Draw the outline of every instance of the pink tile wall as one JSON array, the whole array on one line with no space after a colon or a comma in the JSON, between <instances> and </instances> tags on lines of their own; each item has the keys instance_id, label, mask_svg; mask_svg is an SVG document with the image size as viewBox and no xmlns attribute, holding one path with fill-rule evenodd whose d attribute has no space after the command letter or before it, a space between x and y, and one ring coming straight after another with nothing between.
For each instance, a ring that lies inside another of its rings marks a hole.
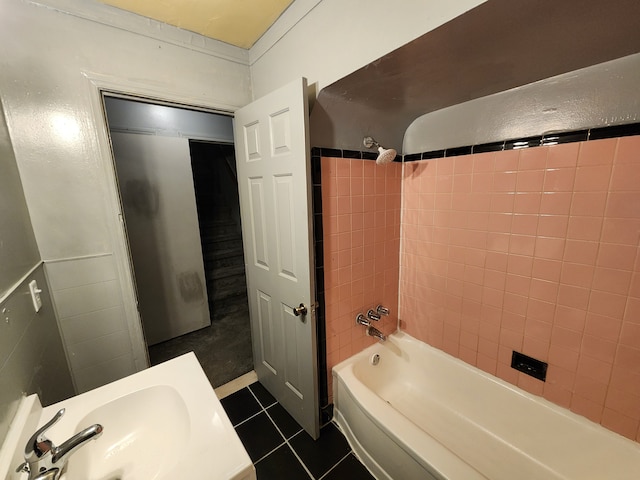
<instances>
[{"instance_id":1,"label":"pink tile wall","mask_svg":"<svg viewBox=\"0 0 640 480\"><path fill-rule=\"evenodd\" d=\"M400 326L408 333L496 376L569 409L629 438L640 442L640 255L640 136L446 158L406 163L403 180L403 228L400 288ZM511 354L514 349L549 363L547 379L544 383L510 368Z\"/></svg>"},{"instance_id":2,"label":"pink tile wall","mask_svg":"<svg viewBox=\"0 0 640 480\"><path fill-rule=\"evenodd\" d=\"M375 342L374 338L365 336L365 327L355 324L356 315L380 304L390 309L392 313L374 325L386 335L397 329L397 315L399 272L401 164L397 162L380 167L370 160L332 158L322 157L321 163L324 245L324 262L329 400L332 401L331 370L333 366Z\"/></svg>"}]
</instances>

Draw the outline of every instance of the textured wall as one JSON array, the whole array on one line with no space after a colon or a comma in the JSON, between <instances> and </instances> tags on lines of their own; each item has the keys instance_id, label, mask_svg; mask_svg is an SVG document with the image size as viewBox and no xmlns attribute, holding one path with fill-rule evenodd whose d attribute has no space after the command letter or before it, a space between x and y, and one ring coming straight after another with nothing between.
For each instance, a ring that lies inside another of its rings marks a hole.
<instances>
[{"instance_id":1,"label":"textured wall","mask_svg":"<svg viewBox=\"0 0 640 480\"><path fill-rule=\"evenodd\" d=\"M410 334L492 374L583 415L631 439L640 440L640 265L639 250L640 226L640 137L636 136L410 162L405 165L403 184L403 229L401 267L400 326ZM545 384L510 368L511 353L514 349L549 363L547 380Z\"/></svg>"},{"instance_id":2,"label":"textured wall","mask_svg":"<svg viewBox=\"0 0 640 480\"><path fill-rule=\"evenodd\" d=\"M323 215L327 358L330 395L331 399L331 367L375 342L374 338L365 336L365 327L355 324L355 316L381 303L391 310L390 316L382 318L375 326L386 334L396 331L397 322L400 228L400 207L401 163L393 163L383 166L377 166L374 160L366 160L322 157L322 207Z\"/></svg>"},{"instance_id":3,"label":"textured wall","mask_svg":"<svg viewBox=\"0 0 640 480\"><path fill-rule=\"evenodd\" d=\"M113 255L100 255L69 261L46 262L45 268L51 285L51 295L54 301L60 330L69 360L69 364L78 394L82 393L136 372L132 352L131 341L125 320L123 301L118 284L116 268Z\"/></svg>"},{"instance_id":4,"label":"textured wall","mask_svg":"<svg viewBox=\"0 0 640 480\"><path fill-rule=\"evenodd\" d=\"M0 440L4 438L23 395L37 393L44 404L52 403L73 395L74 391L47 285L30 221L12 146L8 133L3 113L0 107ZM29 293L28 282L34 279L38 282L43 303L42 309L38 313L34 311Z\"/></svg>"},{"instance_id":5,"label":"textured wall","mask_svg":"<svg viewBox=\"0 0 640 480\"><path fill-rule=\"evenodd\" d=\"M425 114L415 119L405 132L402 152L407 154L465 145L479 144L538 135L544 132L575 130L640 121L640 92L637 86L640 82L640 53L549 78L491 95L482 97Z\"/></svg>"},{"instance_id":6,"label":"textured wall","mask_svg":"<svg viewBox=\"0 0 640 480\"><path fill-rule=\"evenodd\" d=\"M251 99L249 69L245 51L93 2L1 0L0 5L0 90L35 238L55 290L54 300L64 322L64 337L100 345L103 332L121 331L124 322L130 338L116 349L84 348L84 372L74 380L80 387L94 387L99 380L111 380L124 372L131 373L147 366L146 351L136 309L128 256L122 233L110 151L100 105L94 104L97 87L90 80L107 83L114 91L133 92L139 89L154 98L170 97L183 103L232 110ZM99 283L80 283L96 277L92 261L86 258L107 258L112 264L100 269ZM99 310L102 329L95 330L79 325L80 320ZM72 309L67 309L69 295L82 298ZM66 8L79 8L78 14L63 13ZM78 328L77 335L70 334L69 328ZM129 357L133 357L134 369L130 368ZM91 339L85 335L95 332ZM79 367L74 358L72 366Z\"/></svg>"},{"instance_id":7,"label":"textured wall","mask_svg":"<svg viewBox=\"0 0 640 480\"><path fill-rule=\"evenodd\" d=\"M2 107L0 103L0 266L0 299L12 288L18 280L40 261L40 256L31 224L30 219L18 170Z\"/></svg>"},{"instance_id":8,"label":"textured wall","mask_svg":"<svg viewBox=\"0 0 640 480\"><path fill-rule=\"evenodd\" d=\"M56 320L47 283L42 266L39 266L22 282L17 285L13 294L0 304L0 392L0 439L4 439L5 433L23 395L37 394L44 406L72 397L75 393ZM42 307L38 314L34 311L29 293L28 282L35 279L41 291Z\"/></svg>"},{"instance_id":9,"label":"textured wall","mask_svg":"<svg viewBox=\"0 0 640 480\"><path fill-rule=\"evenodd\" d=\"M175 29L166 28L166 41L154 39L145 28L161 27L150 22L132 26L139 34L108 26L100 17L107 14L99 4L93 5L93 15L99 19L94 22L28 1L3 0L0 7L0 90L37 242L43 259L51 260L112 252L110 227L119 228L110 221L117 213L107 201L109 186L104 172L111 167L111 158L103 158L100 133L105 129L101 112L95 112L91 96L94 88L88 80L89 76L108 80L116 89L130 92L137 86L158 92L170 92L185 103L206 106L219 104L220 108L244 105L250 100L249 67L225 57L226 51L191 47L184 38L182 45L170 40ZM134 15L111 9L112 17L121 17L125 23Z\"/></svg>"},{"instance_id":10,"label":"textured wall","mask_svg":"<svg viewBox=\"0 0 640 480\"><path fill-rule=\"evenodd\" d=\"M74 392L48 288L31 224L3 112L0 107L0 419L0 438L4 438L23 395L37 393L42 403L46 405L71 396ZM42 308L37 314L32 307L28 283L32 280L36 280L41 291Z\"/></svg>"},{"instance_id":11,"label":"textured wall","mask_svg":"<svg viewBox=\"0 0 640 480\"><path fill-rule=\"evenodd\" d=\"M251 73L254 98L258 98L301 76L307 77L310 85L316 84L315 93L332 83L412 40L481 4L487 0L459 0L455 2L439 0L405 0L390 9L388 0L370 0L366 2L336 0L308 1L297 0L250 50ZM296 17L297 3L301 8L310 7L310 11L300 17Z\"/></svg>"}]
</instances>

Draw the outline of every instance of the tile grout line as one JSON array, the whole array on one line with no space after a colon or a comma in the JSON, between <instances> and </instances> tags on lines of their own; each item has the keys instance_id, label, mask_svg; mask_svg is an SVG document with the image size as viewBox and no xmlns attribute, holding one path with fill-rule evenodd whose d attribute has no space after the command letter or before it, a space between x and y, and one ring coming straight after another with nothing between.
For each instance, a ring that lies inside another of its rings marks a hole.
<instances>
[{"instance_id":1,"label":"tile grout line","mask_svg":"<svg viewBox=\"0 0 640 480\"><path fill-rule=\"evenodd\" d=\"M237 427L242 425L250 420L254 418L263 412L263 410L261 410L252 415L244 420L233 426L234 430Z\"/></svg>"},{"instance_id":2,"label":"tile grout line","mask_svg":"<svg viewBox=\"0 0 640 480\"><path fill-rule=\"evenodd\" d=\"M248 386L246 387L258 403L262 410L266 411L266 408L269 408L278 403L274 398L274 402L269 405L267 406L269 407L264 407L262 403L258 398L257 396L250 387L250 385L246 385ZM257 383L259 382L255 382L253 383Z\"/></svg>"},{"instance_id":3,"label":"tile grout line","mask_svg":"<svg viewBox=\"0 0 640 480\"><path fill-rule=\"evenodd\" d=\"M265 413L268 419L275 425L275 423L266 410L266 408L269 408L279 402L275 401L267 407L263 406L262 402L258 399L257 395L253 392L249 385L247 385L247 389L256 401L260 407L260 411L245 420L238 425L242 424L253 418L254 418L262 413ZM263 460L267 457L286 444L286 439L282 433L276 425L276 429L283 439L283 442L279 444L274 448L270 451L254 462L253 461L254 466L258 463Z\"/></svg>"},{"instance_id":4,"label":"tile grout line","mask_svg":"<svg viewBox=\"0 0 640 480\"><path fill-rule=\"evenodd\" d=\"M288 441L293 438L305 431L302 429L295 434L291 436L289 440L286 439L285 438L285 442L289 447L293 453L303 466L304 468L310 476L311 479L316 479L313 475L308 469L304 462L299 456L293 447ZM347 454L339 460L328 470L317 479L320 480L326 476L330 472L337 467L337 465L343 461L347 457L352 453L352 451L349 445L349 450Z\"/></svg>"},{"instance_id":5,"label":"tile grout line","mask_svg":"<svg viewBox=\"0 0 640 480\"><path fill-rule=\"evenodd\" d=\"M270 416L269 412L265 410L265 413L267 416L271 421L275 427L278 432L280 433L283 438L285 442L288 442L288 439L285 435L280 429L274 419ZM296 436L305 429L299 428L301 429L297 431L292 435L289 438L292 438Z\"/></svg>"},{"instance_id":6,"label":"tile grout line","mask_svg":"<svg viewBox=\"0 0 640 480\"><path fill-rule=\"evenodd\" d=\"M302 428L294 434L287 438L270 415L267 409L272 407L278 403L277 400L272 403L268 407L264 407L249 385L246 387L258 403L261 408L261 410L237 425L240 425L255 417L261 413L264 412L283 439L284 441L262 457L254 462L255 466L284 445L287 445L290 450L302 466L305 471L309 476L311 480L315 480L314 476L310 471L307 466L290 443L290 440L296 437L305 430ZM349 447L349 451L328 470L317 479L320 480L324 478L332 471L352 453L350 446ZM344 435L338 426L338 431Z\"/></svg>"},{"instance_id":7,"label":"tile grout line","mask_svg":"<svg viewBox=\"0 0 640 480\"><path fill-rule=\"evenodd\" d=\"M263 460L280 448L284 445L287 445L290 450L294 455L302 466L306 473L309 475L310 479L314 480L314 477L309 470L306 465L298 455L294 448L290 445L288 440L282 432L275 422L271 417L256 395L248 385L247 388L252 395L256 400L262 409L262 411L253 416L255 416L263 412L265 413L267 417L271 422L274 426L283 439L283 443L278 445L278 446L255 462L254 465ZM301 429L289 438L293 438L303 431L302 427ZM278 403L277 400L268 407L271 407Z\"/></svg>"},{"instance_id":8,"label":"tile grout line","mask_svg":"<svg viewBox=\"0 0 640 480\"><path fill-rule=\"evenodd\" d=\"M309 475L310 479L314 480L315 478L308 468L306 464L304 462L299 456L293 447L289 442L288 440L285 440L286 445L287 445L293 454L298 460L308 475ZM291 438L293 438L302 432L302 429L301 431L292 436Z\"/></svg>"},{"instance_id":9,"label":"tile grout line","mask_svg":"<svg viewBox=\"0 0 640 480\"><path fill-rule=\"evenodd\" d=\"M331 472L341 463L348 457L352 454L352 451L350 449L349 452L343 457L324 474L320 477L319 478L318 480L321 480L325 478Z\"/></svg>"},{"instance_id":10,"label":"tile grout line","mask_svg":"<svg viewBox=\"0 0 640 480\"><path fill-rule=\"evenodd\" d=\"M238 426L239 426L254 418L261 413L263 412L267 413L265 408L257 397L254 393L249 387L250 386L246 386L247 389L251 394L259 405L260 409L259 411L235 425L233 425L234 429ZM268 408L276 404L278 402L276 401L268 407L266 408Z\"/></svg>"},{"instance_id":11,"label":"tile grout line","mask_svg":"<svg viewBox=\"0 0 640 480\"><path fill-rule=\"evenodd\" d=\"M254 466L261 461L265 459L270 455L287 443L284 440L283 442L279 444L270 451L254 462L253 461Z\"/></svg>"}]
</instances>

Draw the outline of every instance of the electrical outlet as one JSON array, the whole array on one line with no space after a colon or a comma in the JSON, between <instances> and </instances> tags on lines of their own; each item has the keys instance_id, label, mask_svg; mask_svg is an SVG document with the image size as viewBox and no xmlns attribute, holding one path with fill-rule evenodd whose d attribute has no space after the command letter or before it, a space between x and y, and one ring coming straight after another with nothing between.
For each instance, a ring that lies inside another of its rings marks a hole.
<instances>
[{"instance_id":1,"label":"electrical outlet","mask_svg":"<svg viewBox=\"0 0 640 480\"><path fill-rule=\"evenodd\" d=\"M38 288L36 280L29 281L29 289L31 296L35 312L38 312L42 306L42 302L40 294L42 290Z\"/></svg>"},{"instance_id":2,"label":"electrical outlet","mask_svg":"<svg viewBox=\"0 0 640 480\"><path fill-rule=\"evenodd\" d=\"M513 351L511 367L533 377L542 381L546 381L546 376L548 365L547 363L530 357L519 352Z\"/></svg>"}]
</instances>

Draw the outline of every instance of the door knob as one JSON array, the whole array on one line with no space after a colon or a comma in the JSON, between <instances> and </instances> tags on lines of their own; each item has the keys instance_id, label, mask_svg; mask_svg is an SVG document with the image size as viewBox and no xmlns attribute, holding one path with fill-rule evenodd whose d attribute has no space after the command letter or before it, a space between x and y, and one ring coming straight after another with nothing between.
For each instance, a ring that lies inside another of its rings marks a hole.
<instances>
[{"instance_id":1,"label":"door knob","mask_svg":"<svg viewBox=\"0 0 640 480\"><path fill-rule=\"evenodd\" d=\"M302 302L298 307L294 307L293 310L293 312L295 316L306 315L307 313L307 308Z\"/></svg>"}]
</instances>

